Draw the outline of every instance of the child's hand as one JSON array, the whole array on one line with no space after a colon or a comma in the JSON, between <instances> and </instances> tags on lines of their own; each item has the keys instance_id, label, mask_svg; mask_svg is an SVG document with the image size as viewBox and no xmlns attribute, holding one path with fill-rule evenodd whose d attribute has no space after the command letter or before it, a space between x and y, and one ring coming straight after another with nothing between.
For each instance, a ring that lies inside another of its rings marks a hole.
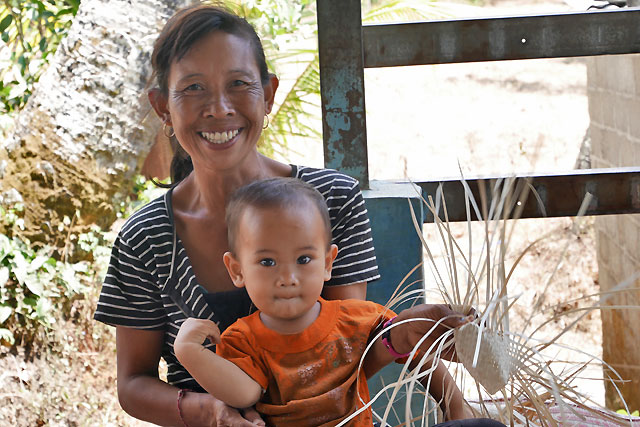
<instances>
[{"instance_id":1,"label":"child's hand","mask_svg":"<svg viewBox=\"0 0 640 427\"><path fill-rule=\"evenodd\" d=\"M426 352L434 342L447 331L461 326L473 320L475 316L473 314L466 316L460 313L453 311L447 304L422 304L402 311L392 323L396 325L402 321L408 319L423 319L425 320L412 321L392 328L391 332L391 340L396 351L400 353L407 353L412 350L419 340L430 331L437 321L444 319L430 334L424 341L420 348ZM455 353L455 347L452 342L450 346L442 352L441 357L446 360L457 361L457 357Z\"/></svg>"},{"instance_id":2,"label":"child's hand","mask_svg":"<svg viewBox=\"0 0 640 427\"><path fill-rule=\"evenodd\" d=\"M188 318L182 324L176 337L174 344L174 349L176 354L182 349L193 345L200 346L204 343L205 339L209 338L212 343L216 344L220 342L220 332L218 326L210 320L206 319Z\"/></svg>"}]
</instances>

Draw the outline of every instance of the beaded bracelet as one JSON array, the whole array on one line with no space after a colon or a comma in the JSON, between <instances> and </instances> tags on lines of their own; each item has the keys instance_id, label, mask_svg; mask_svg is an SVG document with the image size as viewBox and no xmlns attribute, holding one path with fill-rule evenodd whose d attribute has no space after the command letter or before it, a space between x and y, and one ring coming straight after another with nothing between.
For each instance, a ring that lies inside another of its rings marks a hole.
<instances>
[{"instance_id":1,"label":"beaded bracelet","mask_svg":"<svg viewBox=\"0 0 640 427\"><path fill-rule=\"evenodd\" d=\"M394 348L391 342L391 337L390 333L391 329L390 327L393 321L397 316L387 321L384 325L385 330L382 335L382 343L388 350L391 354L393 356L397 359L406 357L410 355L410 352L405 354L398 353Z\"/></svg>"},{"instance_id":2,"label":"beaded bracelet","mask_svg":"<svg viewBox=\"0 0 640 427\"><path fill-rule=\"evenodd\" d=\"M180 389L178 393L177 402L177 407L180 419L185 427L188 427L187 424L184 419L181 408L181 403L182 399L186 393L191 391L192 390L184 389Z\"/></svg>"}]
</instances>

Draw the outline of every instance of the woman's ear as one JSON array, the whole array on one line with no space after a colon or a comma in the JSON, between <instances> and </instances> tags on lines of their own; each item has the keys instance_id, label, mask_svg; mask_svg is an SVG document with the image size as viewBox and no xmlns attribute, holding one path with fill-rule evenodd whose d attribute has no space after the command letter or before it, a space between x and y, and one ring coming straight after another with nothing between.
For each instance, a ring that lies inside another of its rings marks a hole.
<instances>
[{"instance_id":1,"label":"woman's ear","mask_svg":"<svg viewBox=\"0 0 640 427\"><path fill-rule=\"evenodd\" d=\"M338 252L338 248L336 244L332 244L326 252L325 257L325 271L324 280L326 281L330 280L331 276L332 266Z\"/></svg>"},{"instance_id":2,"label":"woman's ear","mask_svg":"<svg viewBox=\"0 0 640 427\"><path fill-rule=\"evenodd\" d=\"M167 97L163 94L159 88L153 88L148 93L148 99L154 110L163 123L169 126L172 126L170 114L167 108Z\"/></svg>"},{"instance_id":3,"label":"woman's ear","mask_svg":"<svg viewBox=\"0 0 640 427\"><path fill-rule=\"evenodd\" d=\"M269 74L269 83L263 86L265 105L265 113L268 114L271 112L274 102L276 92L279 86L279 81L278 77L274 74Z\"/></svg>"},{"instance_id":4,"label":"woman's ear","mask_svg":"<svg viewBox=\"0 0 640 427\"><path fill-rule=\"evenodd\" d=\"M244 279L240 263L231 252L225 252L223 256L223 261L228 272L233 282L236 287L241 288L245 286Z\"/></svg>"}]
</instances>

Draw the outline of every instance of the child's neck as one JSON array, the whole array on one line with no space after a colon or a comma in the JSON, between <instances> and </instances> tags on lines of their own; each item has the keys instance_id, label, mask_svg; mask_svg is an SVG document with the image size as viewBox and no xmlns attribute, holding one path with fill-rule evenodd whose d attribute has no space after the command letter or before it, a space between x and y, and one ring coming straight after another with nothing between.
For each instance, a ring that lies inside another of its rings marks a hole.
<instances>
[{"instance_id":1,"label":"child's neck","mask_svg":"<svg viewBox=\"0 0 640 427\"><path fill-rule=\"evenodd\" d=\"M301 333L314 322L319 316L321 309L321 304L317 300L313 307L301 316L293 319L287 319L277 318L267 315L263 312L260 312L260 318L263 324L268 328L278 333L287 335Z\"/></svg>"}]
</instances>

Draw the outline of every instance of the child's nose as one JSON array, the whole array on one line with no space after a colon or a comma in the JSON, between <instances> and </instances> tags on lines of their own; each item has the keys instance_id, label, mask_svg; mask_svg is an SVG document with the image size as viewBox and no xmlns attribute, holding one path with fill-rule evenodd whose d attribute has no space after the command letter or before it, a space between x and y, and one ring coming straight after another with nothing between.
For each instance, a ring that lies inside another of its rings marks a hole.
<instances>
[{"instance_id":1,"label":"child's nose","mask_svg":"<svg viewBox=\"0 0 640 427\"><path fill-rule=\"evenodd\" d=\"M295 269L290 267L284 266L281 270L279 281L281 286L294 286L298 284L298 280L295 271Z\"/></svg>"}]
</instances>

